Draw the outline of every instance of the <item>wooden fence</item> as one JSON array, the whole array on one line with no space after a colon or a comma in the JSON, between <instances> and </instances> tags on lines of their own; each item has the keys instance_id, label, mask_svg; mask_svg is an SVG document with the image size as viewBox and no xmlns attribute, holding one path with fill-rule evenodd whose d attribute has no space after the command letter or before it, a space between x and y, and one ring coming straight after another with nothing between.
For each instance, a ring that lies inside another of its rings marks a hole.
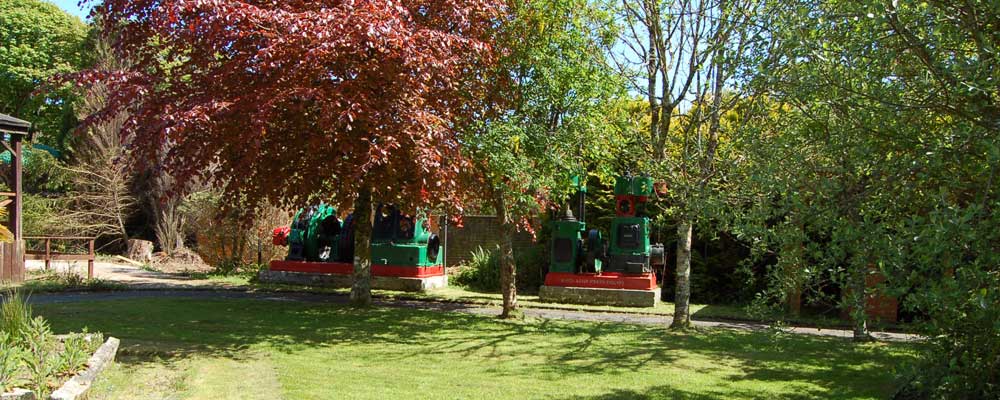
<instances>
[{"instance_id":1,"label":"wooden fence","mask_svg":"<svg viewBox=\"0 0 1000 400\"><path fill-rule=\"evenodd\" d=\"M9 243L0 243L0 283L18 283L24 281L25 277L25 269L23 257L24 251L24 241L18 241Z\"/></svg>"},{"instance_id":2,"label":"wooden fence","mask_svg":"<svg viewBox=\"0 0 1000 400\"><path fill-rule=\"evenodd\" d=\"M43 249L24 251L24 260L41 260L45 262L45 270L49 270L51 266L51 261L88 261L88 279L93 279L94 275L94 266L95 256L94 237L48 236L41 236L39 237L25 237L25 240L39 241L44 245ZM53 242L87 242L87 254L76 254L60 253L52 251L52 246Z\"/></svg>"}]
</instances>

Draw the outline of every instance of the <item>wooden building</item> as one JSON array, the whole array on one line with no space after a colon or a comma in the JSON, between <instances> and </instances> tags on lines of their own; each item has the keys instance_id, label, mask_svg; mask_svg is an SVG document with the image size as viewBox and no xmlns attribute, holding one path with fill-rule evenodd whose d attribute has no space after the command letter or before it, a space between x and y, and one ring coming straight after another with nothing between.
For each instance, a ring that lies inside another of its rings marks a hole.
<instances>
[{"instance_id":1,"label":"wooden building","mask_svg":"<svg viewBox=\"0 0 1000 400\"><path fill-rule=\"evenodd\" d=\"M10 187L5 191L0 193L0 207L6 207L8 220L6 226L12 235L12 241L0 243L0 282L20 282L24 280L25 272L24 255L24 241L22 223L22 178L23 158L22 149L24 141L30 139L32 128L30 123L4 114L0 114L0 151L9 151L11 155L9 171L10 175Z\"/></svg>"}]
</instances>

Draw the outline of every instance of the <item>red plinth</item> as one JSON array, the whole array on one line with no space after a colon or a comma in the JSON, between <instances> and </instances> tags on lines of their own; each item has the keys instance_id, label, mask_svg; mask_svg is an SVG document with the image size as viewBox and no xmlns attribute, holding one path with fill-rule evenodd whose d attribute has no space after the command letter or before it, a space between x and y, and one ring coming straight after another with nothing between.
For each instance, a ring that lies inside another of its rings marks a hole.
<instances>
[{"instance_id":1,"label":"red plinth","mask_svg":"<svg viewBox=\"0 0 1000 400\"><path fill-rule=\"evenodd\" d=\"M270 262L269 269L273 271L303 272L306 273L323 273L349 275L353 273L353 264L340 262L317 262L295 261L276 260ZM418 278L423 278L444 275L444 268L440 265L425 267L372 264L372 276L379 276Z\"/></svg>"},{"instance_id":2,"label":"red plinth","mask_svg":"<svg viewBox=\"0 0 1000 400\"><path fill-rule=\"evenodd\" d=\"M544 284L548 286L575 287L609 289L646 290L652 290L656 289L656 279L654 274L630 275L615 273L587 274L579 274L559 272L549 272L546 276Z\"/></svg>"}]
</instances>

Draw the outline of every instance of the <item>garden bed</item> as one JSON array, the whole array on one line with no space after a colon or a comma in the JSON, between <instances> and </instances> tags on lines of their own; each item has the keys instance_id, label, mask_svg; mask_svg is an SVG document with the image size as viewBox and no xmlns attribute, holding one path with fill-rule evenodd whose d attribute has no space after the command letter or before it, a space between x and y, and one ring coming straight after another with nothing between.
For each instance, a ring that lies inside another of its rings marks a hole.
<instances>
[{"instance_id":1,"label":"garden bed","mask_svg":"<svg viewBox=\"0 0 1000 400\"><path fill-rule=\"evenodd\" d=\"M3 303L0 307L0 390L3 399L74 399L88 389L95 378L114 358L119 344L118 339L109 338L106 342L102 334L84 331L65 335L54 335L45 319L32 316L31 308L20 295L9 293L3 296Z\"/></svg>"}]
</instances>

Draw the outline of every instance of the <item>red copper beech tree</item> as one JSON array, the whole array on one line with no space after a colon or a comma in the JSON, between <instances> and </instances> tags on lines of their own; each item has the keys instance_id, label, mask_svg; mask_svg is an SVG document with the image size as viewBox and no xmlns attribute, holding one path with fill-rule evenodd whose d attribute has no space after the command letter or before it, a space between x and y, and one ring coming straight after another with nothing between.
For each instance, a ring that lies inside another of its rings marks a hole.
<instances>
[{"instance_id":1,"label":"red copper beech tree","mask_svg":"<svg viewBox=\"0 0 1000 400\"><path fill-rule=\"evenodd\" d=\"M503 18L504 2L495 0L280 0L106 0L96 8L105 32L115 32L114 51L133 62L125 72L88 71L77 76L81 84L104 82L113 90L106 108L86 119L84 126L128 112L123 131L137 161L163 170L182 183L196 178L218 183L229 198L296 207L321 199L354 212L356 219L355 284L350 295L356 304L370 304L370 239L373 200L401 203L406 207L439 206L458 216L466 186L462 180L469 168L461 153L457 131L480 112L479 106L489 91L482 76L494 64L493 29Z\"/></svg>"}]
</instances>

